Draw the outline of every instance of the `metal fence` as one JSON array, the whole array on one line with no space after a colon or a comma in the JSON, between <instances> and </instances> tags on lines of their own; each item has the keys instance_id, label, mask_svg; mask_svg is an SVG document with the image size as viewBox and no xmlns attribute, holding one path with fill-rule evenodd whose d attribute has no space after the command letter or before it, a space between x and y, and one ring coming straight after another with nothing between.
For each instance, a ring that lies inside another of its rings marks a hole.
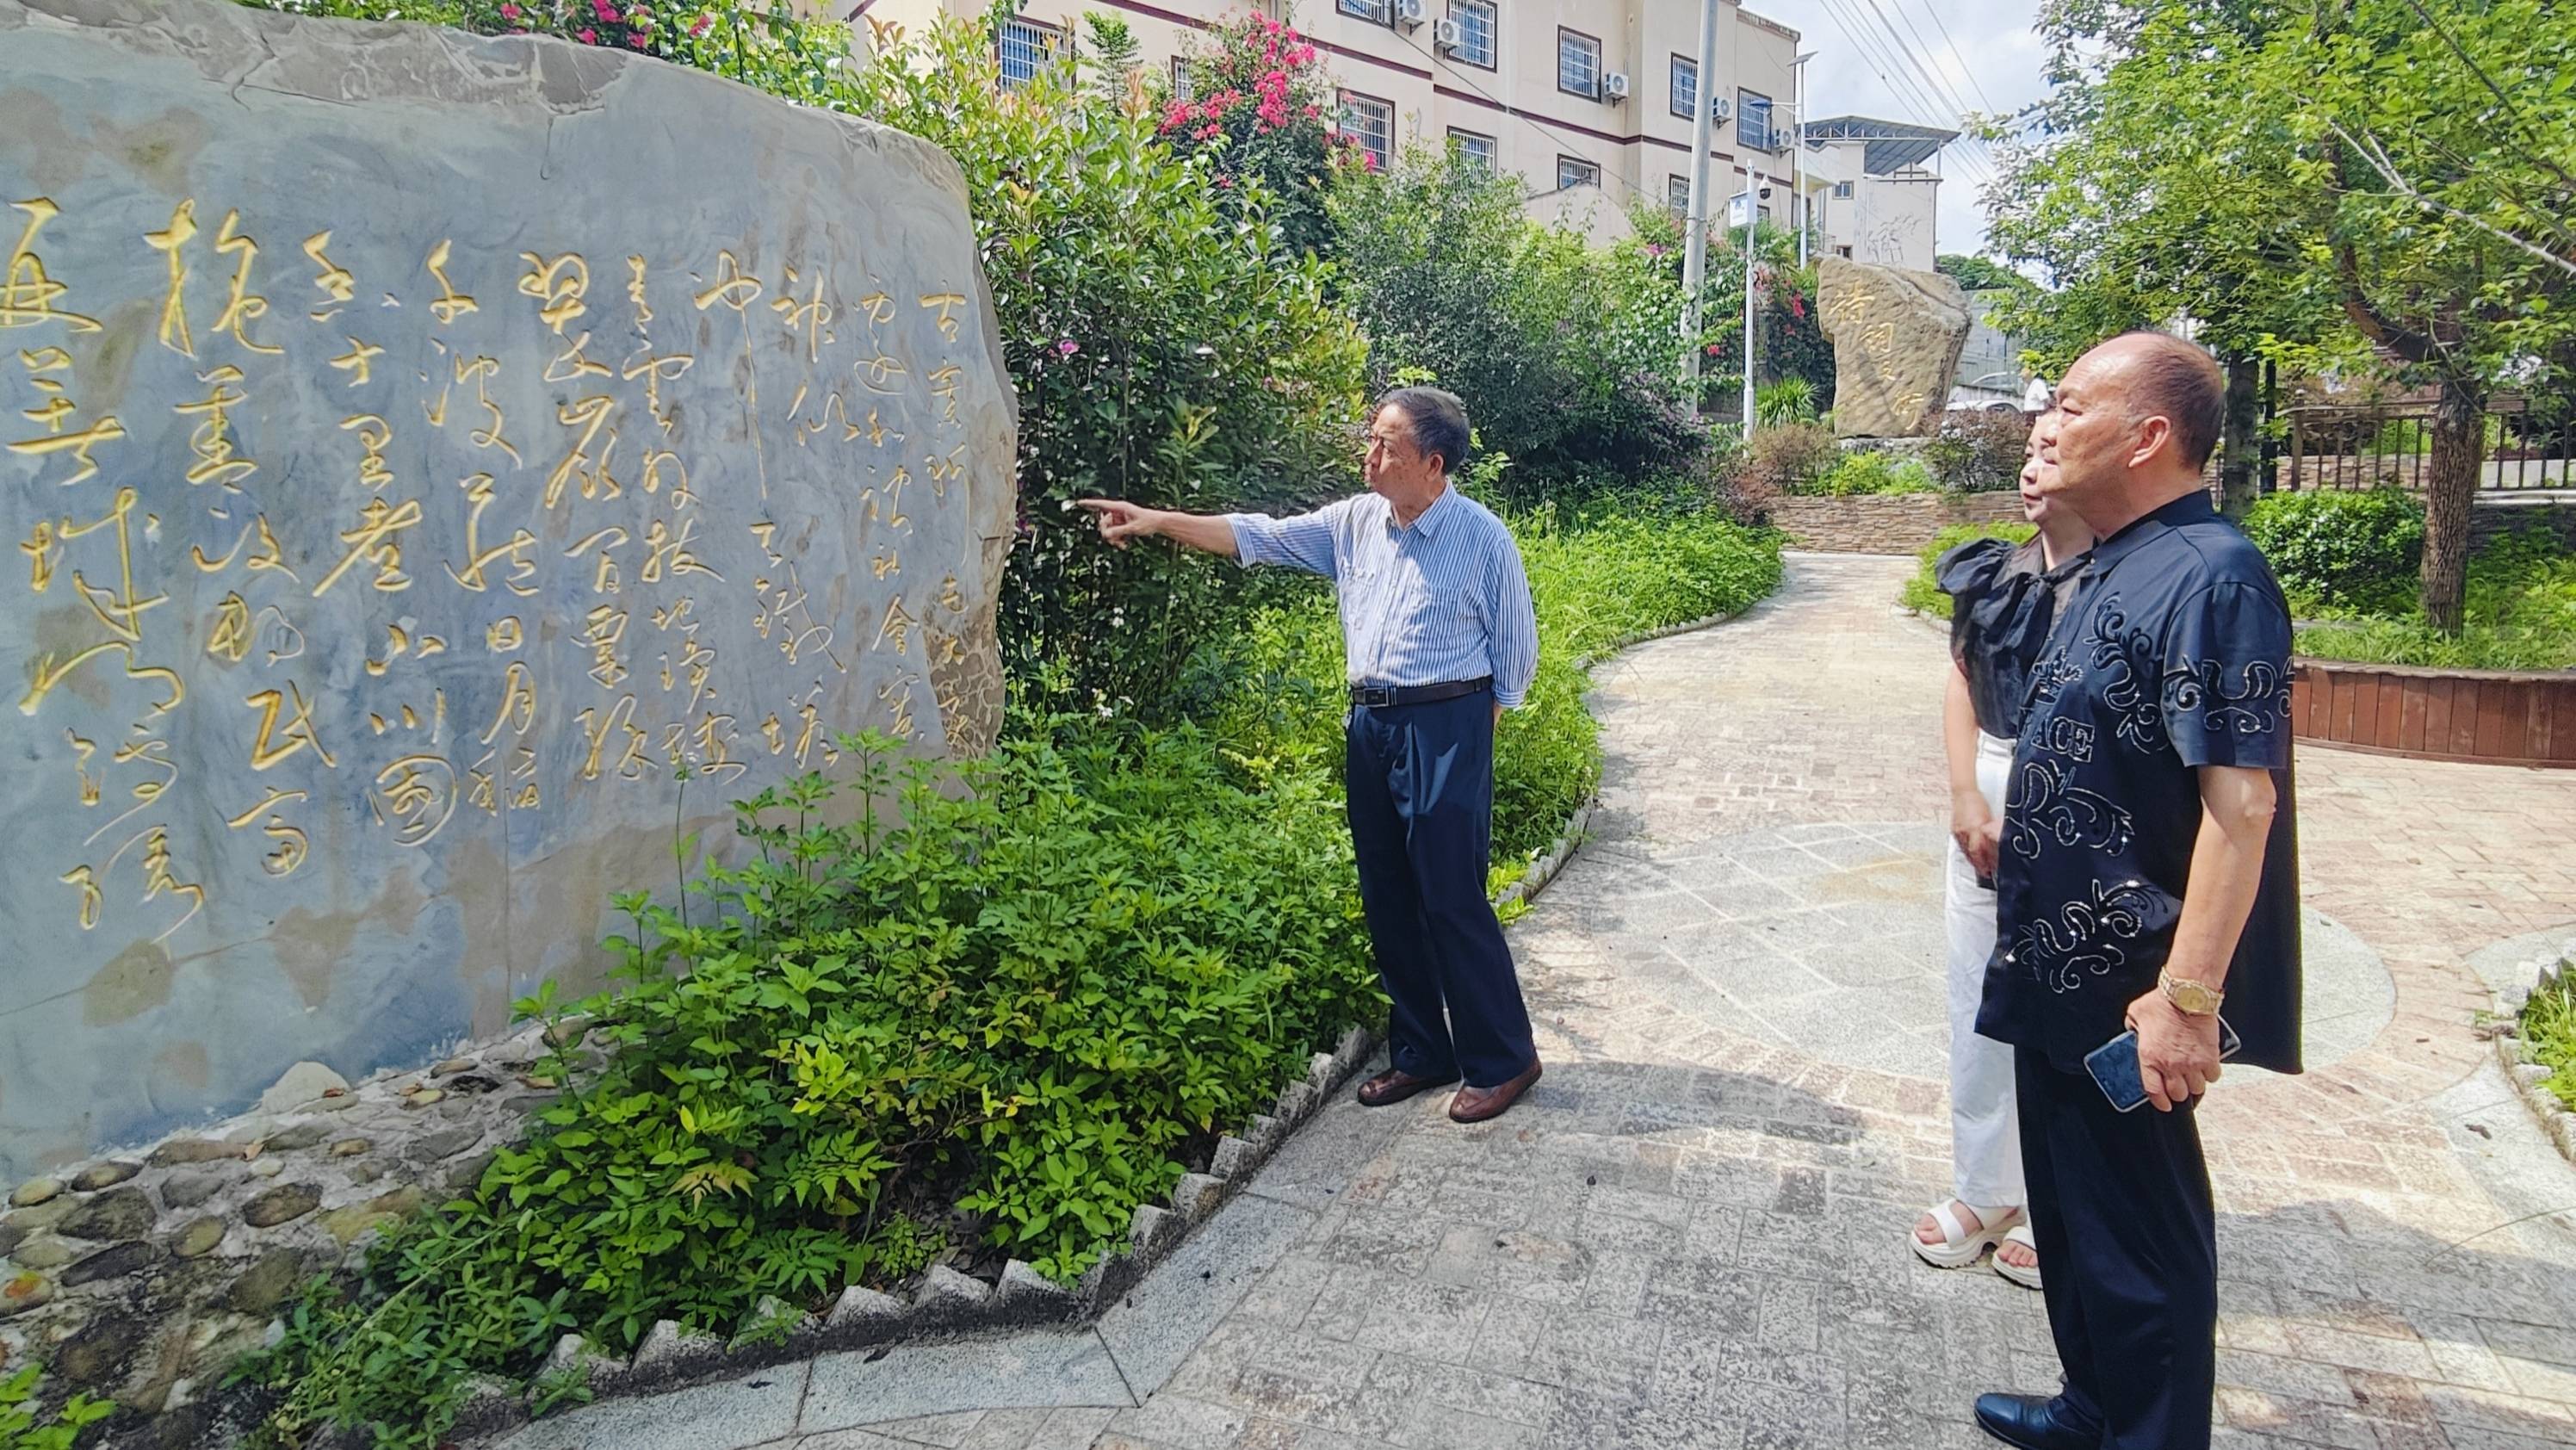
<instances>
[{"instance_id":1,"label":"metal fence","mask_svg":"<svg viewBox=\"0 0 2576 1450\"><path fill-rule=\"evenodd\" d=\"M2295 406L2279 410L2271 452L2274 486L2282 490L2398 488L2420 492L2425 488L2431 465L2432 408L2421 403L2373 407ZM2576 488L2576 413L2560 417L2533 412L2522 399L2497 399L2487 411L2479 487L2483 490L2532 490Z\"/></svg>"}]
</instances>

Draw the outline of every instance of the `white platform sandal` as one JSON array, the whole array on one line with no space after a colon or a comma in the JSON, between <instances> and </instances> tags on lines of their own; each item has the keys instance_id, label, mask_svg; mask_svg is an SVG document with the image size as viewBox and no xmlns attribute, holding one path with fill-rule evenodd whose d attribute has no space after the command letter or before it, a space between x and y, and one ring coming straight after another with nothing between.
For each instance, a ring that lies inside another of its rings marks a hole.
<instances>
[{"instance_id":1,"label":"white platform sandal","mask_svg":"<svg viewBox=\"0 0 2576 1450\"><path fill-rule=\"evenodd\" d=\"M1999 1251L1991 1264L1995 1272L2007 1280L2025 1288L2036 1290L2043 1288L2042 1270L2036 1262L2026 1268L2007 1263ZM2035 1242L2028 1224L2024 1222L2016 1222L2001 1242L2016 1244L2030 1250L2036 1260Z\"/></svg>"},{"instance_id":2,"label":"white platform sandal","mask_svg":"<svg viewBox=\"0 0 2576 1450\"><path fill-rule=\"evenodd\" d=\"M1968 1205L1983 1226L1970 1232L1952 1209L1951 1201L1945 1200L1925 1210L1944 1234L1940 1243L1925 1243L1910 1226L1906 1238L1917 1256L1934 1267L1950 1269L1972 1267L2022 1222L2021 1209L1987 1210Z\"/></svg>"}]
</instances>

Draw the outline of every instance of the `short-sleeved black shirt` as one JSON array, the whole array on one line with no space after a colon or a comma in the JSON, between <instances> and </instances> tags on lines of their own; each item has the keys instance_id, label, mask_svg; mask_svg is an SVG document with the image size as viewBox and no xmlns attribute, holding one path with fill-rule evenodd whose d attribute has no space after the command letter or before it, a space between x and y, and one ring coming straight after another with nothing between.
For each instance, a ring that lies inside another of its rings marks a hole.
<instances>
[{"instance_id":1,"label":"short-sleeved black shirt","mask_svg":"<svg viewBox=\"0 0 2576 1450\"><path fill-rule=\"evenodd\" d=\"M2027 695L2031 669L2045 645L2057 612L2085 565L2082 556L2047 567L2042 543L2036 537L2017 545L2001 537L1970 540L1943 554L1935 569L1937 587L1952 597L1952 655L1967 679L1978 726L1985 734L2008 741L2016 736Z\"/></svg>"},{"instance_id":2,"label":"short-sleeved black shirt","mask_svg":"<svg viewBox=\"0 0 2576 1450\"><path fill-rule=\"evenodd\" d=\"M2036 665L2015 751L1999 870L1998 935L1977 1027L1982 1036L2041 1049L2059 1070L2080 1071L2082 1057L2123 1031L2126 1005L2153 988L2170 950L2202 815L2196 770L2208 765L2270 768L2279 793L2258 893L2227 978L2224 1016L2244 1042L2238 1060L2284 1072L2299 1071L2300 948L2291 752L2288 607L2261 554L2198 493L2162 507L2096 546L2081 584Z\"/></svg>"}]
</instances>

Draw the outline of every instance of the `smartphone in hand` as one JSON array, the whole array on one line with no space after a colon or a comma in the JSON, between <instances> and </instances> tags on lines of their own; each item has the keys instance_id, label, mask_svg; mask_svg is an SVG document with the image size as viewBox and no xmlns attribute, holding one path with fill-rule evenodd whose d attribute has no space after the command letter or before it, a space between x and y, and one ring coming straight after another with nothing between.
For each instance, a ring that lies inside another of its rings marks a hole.
<instances>
[{"instance_id":1,"label":"smartphone in hand","mask_svg":"<svg viewBox=\"0 0 2576 1450\"><path fill-rule=\"evenodd\" d=\"M2129 1029L2084 1058L2086 1068L2116 1110L2125 1114L2149 1102L2139 1062L2137 1033ZM2220 1061L2230 1060L2241 1048L2241 1040L2222 1017L2220 1021Z\"/></svg>"}]
</instances>

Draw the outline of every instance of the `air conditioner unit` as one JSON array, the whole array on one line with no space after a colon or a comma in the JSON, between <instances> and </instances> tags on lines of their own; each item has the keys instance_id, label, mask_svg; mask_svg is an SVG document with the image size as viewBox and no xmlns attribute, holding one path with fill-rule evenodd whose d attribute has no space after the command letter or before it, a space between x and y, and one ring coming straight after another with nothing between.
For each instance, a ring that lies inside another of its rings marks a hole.
<instances>
[{"instance_id":1,"label":"air conditioner unit","mask_svg":"<svg viewBox=\"0 0 2576 1450\"><path fill-rule=\"evenodd\" d=\"M1408 28L1420 28L1428 18L1425 0L1394 0L1393 15L1396 22Z\"/></svg>"},{"instance_id":2,"label":"air conditioner unit","mask_svg":"<svg viewBox=\"0 0 2576 1450\"><path fill-rule=\"evenodd\" d=\"M1725 97L1713 97L1710 102L1712 122L1723 123L1732 119L1734 107L1733 101Z\"/></svg>"},{"instance_id":3,"label":"air conditioner unit","mask_svg":"<svg viewBox=\"0 0 2576 1450\"><path fill-rule=\"evenodd\" d=\"M1459 22L1453 19L1441 19L1434 25L1434 37L1435 47L1444 54L1455 54L1464 47L1463 30Z\"/></svg>"},{"instance_id":4,"label":"air conditioner unit","mask_svg":"<svg viewBox=\"0 0 2576 1450\"><path fill-rule=\"evenodd\" d=\"M1612 71L1604 75L1602 89L1604 98L1613 103L1623 101L1629 97L1631 88L1630 78L1626 72Z\"/></svg>"}]
</instances>

